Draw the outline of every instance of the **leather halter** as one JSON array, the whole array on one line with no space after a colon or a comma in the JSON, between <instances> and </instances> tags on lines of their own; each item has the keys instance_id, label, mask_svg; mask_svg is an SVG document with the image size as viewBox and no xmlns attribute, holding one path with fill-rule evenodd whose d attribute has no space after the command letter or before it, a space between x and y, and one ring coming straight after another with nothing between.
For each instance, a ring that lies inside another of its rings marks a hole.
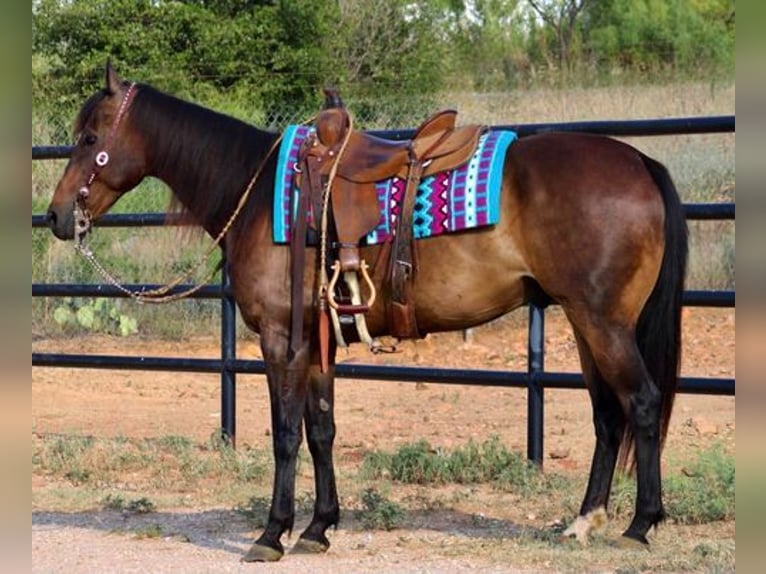
<instances>
[{"instance_id":1,"label":"leather halter","mask_svg":"<svg viewBox=\"0 0 766 574\"><path fill-rule=\"evenodd\" d=\"M93 168L85 184L79 189L75 202L75 233L78 237L82 237L90 230L91 222L89 213L86 208L85 201L90 193L90 188L102 169L107 165L110 159L108 148L114 137L120 124L131 104L137 91L136 84L131 82L125 94L112 124L111 128L104 141L103 147L95 156Z\"/></svg>"}]
</instances>

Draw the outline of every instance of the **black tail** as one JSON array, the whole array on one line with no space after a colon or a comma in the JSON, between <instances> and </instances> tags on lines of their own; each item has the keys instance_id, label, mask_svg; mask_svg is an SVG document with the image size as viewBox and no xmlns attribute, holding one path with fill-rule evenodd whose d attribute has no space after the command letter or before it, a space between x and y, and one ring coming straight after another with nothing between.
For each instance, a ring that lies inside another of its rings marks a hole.
<instances>
[{"instance_id":1,"label":"black tail","mask_svg":"<svg viewBox=\"0 0 766 574\"><path fill-rule=\"evenodd\" d=\"M637 325L637 341L639 349L650 375L662 394L660 426L660 445L664 444L676 392L681 356L681 313L688 248L688 232L682 205L671 176L663 165L649 157L642 156L645 165L659 189L665 206L665 251L657 282L642 312ZM632 441L623 444L630 445Z\"/></svg>"}]
</instances>

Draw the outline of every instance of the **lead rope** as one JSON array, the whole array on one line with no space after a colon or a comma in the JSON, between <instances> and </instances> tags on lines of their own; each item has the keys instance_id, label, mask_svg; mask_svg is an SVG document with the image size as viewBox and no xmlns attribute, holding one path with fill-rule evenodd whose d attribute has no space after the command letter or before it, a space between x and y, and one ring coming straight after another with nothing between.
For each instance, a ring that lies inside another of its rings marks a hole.
<instances>
[{"instance_id":1,"label":"lead rope","mask_svg":"<svg viewBox=\"0 0 766 574\"><path fill-rule=\"evenodd\" d=\"M349 141L353 127L353 118L349 113L349 125L343 141L339 149L335 160L328 174L328 178L323 190L321 219L320 230L320 266L321 266L319 291L320 299L326 299L328 290L327 288L329 281L326 270L328 213L330 190L338 169L340 161Z\"/></svg>"}]
</instances>

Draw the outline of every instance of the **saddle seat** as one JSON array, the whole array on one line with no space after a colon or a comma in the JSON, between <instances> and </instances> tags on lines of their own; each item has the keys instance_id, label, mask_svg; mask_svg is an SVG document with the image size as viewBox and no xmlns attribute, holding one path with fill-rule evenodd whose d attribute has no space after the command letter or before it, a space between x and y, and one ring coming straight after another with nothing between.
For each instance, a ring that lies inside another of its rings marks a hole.
<instances>
[{"instance_id":1,"label":"saddle seat","mask_svg":"<svg viewBox=\"0 0 766 574\"><path fill-rule=\"evenodd\" d=\"M315 121L320 174L324 177L328 177L348 133L348 141L337 164L330 197L340 248L339 259L344 270L358 270L360 262L357 246L361 239L378 225L381 217L375 183L394 177L408 178L406 195L413 203L417 186L422 178L443 171L459 167L470 159L478 144L479 138L486 128L480 125L455 127L457 112L453 110L443 110L432 115L419 126L412 139L399 141L385 139L354 129L349 135L350 122L347 110L343 107L323 108ZM314 213L320 213L319 197L315 196L313 202Z\"/></svg>"},{"instance_id":2,"label":"saddle seat","mask_svg":"<svg viewBox=\"0 0 766 574\"><path fill-rule=\"evenodd\" d=\"M410 140L389 140L361 131L353 130L339 163L336 175L355 183L374 183L394 177L407 177L410 164L416 162L423 164L422 177L458 167L469 160L485 127L478 125L455 127L457 112L453 110L443 110L433 115L423 122ZM348 116L345 108L330 108L322 111L317 118L317 133L320 141L331 148L342 140L348 125Z\"/></svg>"}]
</instances>

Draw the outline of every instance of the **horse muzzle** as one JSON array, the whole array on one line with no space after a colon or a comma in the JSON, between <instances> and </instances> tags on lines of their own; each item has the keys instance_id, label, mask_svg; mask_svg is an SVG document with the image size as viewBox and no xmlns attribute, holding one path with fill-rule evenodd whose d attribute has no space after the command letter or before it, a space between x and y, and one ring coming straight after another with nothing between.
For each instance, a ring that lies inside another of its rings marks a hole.
<instances>
[{"instance_id":1,"label":"horse muzzle","mask_svg":"<svg viewBox=\"0 0 766 574\"><path fill-rule=\"evenodd\" d=\"M74 222L74 213L72 208L65 208L54 206L50 206L46 215L46 223L56 237L61 240L73 240L75 235Z\"/></svg>"}]
</instances>

